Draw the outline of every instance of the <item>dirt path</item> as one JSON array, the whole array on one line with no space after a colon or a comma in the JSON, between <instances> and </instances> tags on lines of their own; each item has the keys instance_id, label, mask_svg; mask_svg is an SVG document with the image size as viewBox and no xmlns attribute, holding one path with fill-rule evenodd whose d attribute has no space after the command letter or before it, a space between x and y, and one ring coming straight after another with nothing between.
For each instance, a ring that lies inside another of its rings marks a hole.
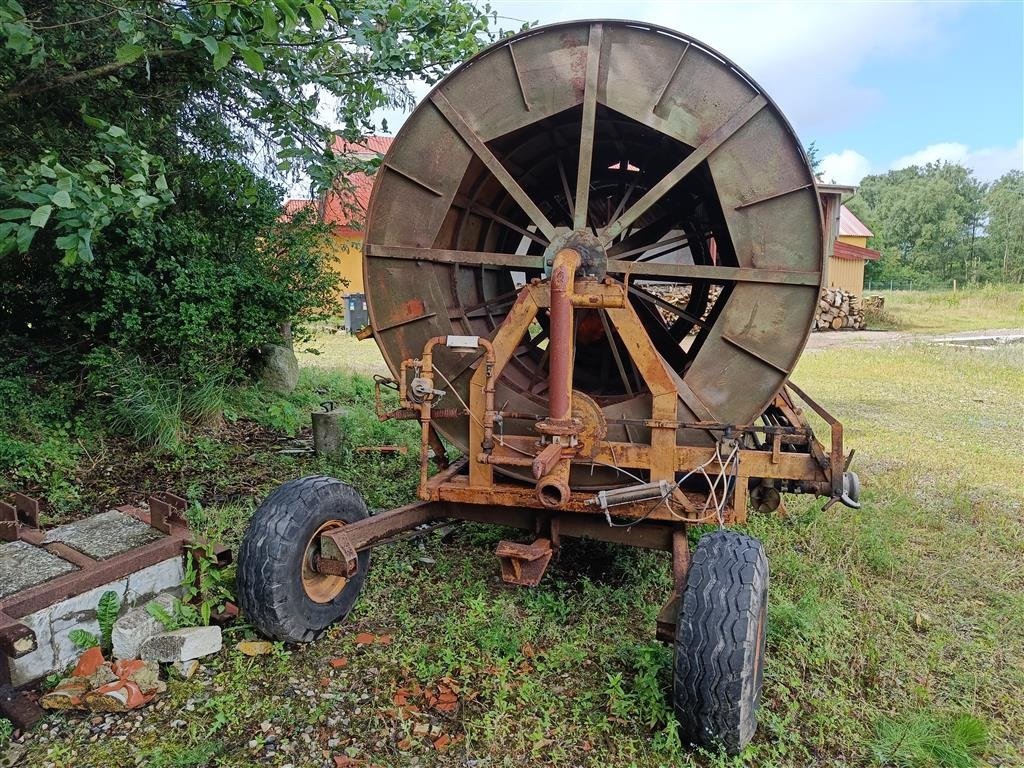
<instances>
[{"instance_id":1,"label":"dirt path","mask_svg":"<svg viewBox=\"0 0 1024 768\"><path fill-rule=\"evenodd\" d=\"M959 339L965 342L998 337L1008 337L1018 341L1024 338L1024 329L994 329L931 335L894 331L844 331L811 333L805 349L808 352L840 348L868 348L890 346L919 342L932 342L948 340L952 343Z\"/></svg>"}]
</instances>

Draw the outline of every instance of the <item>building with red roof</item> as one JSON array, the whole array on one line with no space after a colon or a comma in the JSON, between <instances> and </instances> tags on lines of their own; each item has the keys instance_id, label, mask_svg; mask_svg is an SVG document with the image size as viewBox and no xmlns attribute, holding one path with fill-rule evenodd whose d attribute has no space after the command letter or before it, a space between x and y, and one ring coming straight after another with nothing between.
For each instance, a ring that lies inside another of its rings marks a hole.
<instances>
[{"instance_id":1,"label":"building with red roof","mask_svg":"<svg viewBox=\"0 0 1024 768\"><path fill-rule=\"evenodd\" d=\"M362 249L362 231L374 182L374 176L356 171L338 182L330 191L317 200L290 199L285 202L283 216L289 216L309 205L316 205L320 219L330 225L332 230L332 266L337 273L348 282L343 294L364 293L361 257ZM365 159L383 156L391 145L392 137L380 136L368 136L356 142L349 142L339 137L335 138L334 151Z\"/></svg>"}]
</instances>

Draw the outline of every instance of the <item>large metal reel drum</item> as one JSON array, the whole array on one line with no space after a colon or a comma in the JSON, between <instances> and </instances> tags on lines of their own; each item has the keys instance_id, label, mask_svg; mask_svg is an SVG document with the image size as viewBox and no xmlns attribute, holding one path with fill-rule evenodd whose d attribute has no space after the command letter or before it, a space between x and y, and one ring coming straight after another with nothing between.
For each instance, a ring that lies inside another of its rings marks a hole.
<instances>
[{"instance_id":1,"label":"large metal reel drum","mask_svg":"<svg viewBox=\"0 0 1024 768\"><path fill-rule=\"evenodd\" d=\"M810 331L823 273L822 223L814 179L803 150L787 121L760 88L727 59L685 35L645 24L616 21L581 21L538 28L500 42L459 67L433 90L404 124L378 171L365 233L365 289L374 335L393 373L405 358L418 357L430 336L453 334L493 336L526 281L545 277L549 258L560 243L584 233L603 241L609 277L629 281L631 302L663 358L678 376L680 420L746 424L758 417L794 368ZM650 398L624 344L600 310L577 311L574 388L598 402L608 420L608 439L645 442L649 433L640 422L650 416ZM505 434L532 434L533 417L547 414L547 317L542 313L498 382L496 405L527 418L504 420ZM478 354L436 348L434 365L464 400ZM690 285L689 304L681 309L657 300L650 289L665 282ZM575 488L619 483L607 468L577 469L570 480ZM435 420L437 427L458 446L467 449L469 418ZM709 439L705 432L681 429L679 438L698 443ZM712 285L722 289L705 323L698 320L711 301ZM459 407L452 394L443 405Z\"/></svg>"}]
</instances>

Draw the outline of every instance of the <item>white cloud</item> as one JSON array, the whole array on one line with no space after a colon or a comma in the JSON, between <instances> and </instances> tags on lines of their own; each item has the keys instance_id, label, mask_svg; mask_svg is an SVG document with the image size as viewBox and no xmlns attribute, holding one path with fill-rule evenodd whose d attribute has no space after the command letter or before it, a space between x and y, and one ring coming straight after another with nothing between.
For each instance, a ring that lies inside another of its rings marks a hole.
<instances>
[{"instance_id":1,"label":"white cloud","mask_svg":"<svg viewBox=\"0 0 1024 768\"><path fill-rule=\"evenodd\" d=\"M819 134L864 118L883 99L880 90L858 83L858 73L866 62L882 57L903 58L923 48L943 49L943 28L964 9L962 3L903 2L899 3L707 2L672 2L665 0L566 0L556 3L543 0L489 0L506 27L514 25L508 20L537 20L542 23L585 18L626 18L655 23L691 35L722 52L762 85L794 125L805 144Z\"/></svg>"},{"instance_id":2,"label":"white cloud","mask_svg":"<svg viewBox=\"0 0 1024 768\"><path fill-rule=\"evenodd\" d=\"M858 184L863 177L871 172L871 162L864 156L853 149L845 149L841 152L827 154L822 159L819 171L820 178L827 182L832 183L854 185Z\"/></svg>"},{"instance_id":3,"label":"white cloud","mask_svg":"<svg viewBox=\"0 0 1024 768\"><path fill-rule=\"evenodd\" d=\"M864 119L884 99L879 89L857 83L857 74L865 63L878 57L900 58L925 47L938 51L945 45L941 31L949 20L960 14L965 4L953 2L939 4L916 1L896 3L828 3L788 2L770 3L672 2L668 0L583 0L489 0L501 26L514 29L522 22L537 21L541 24L589 18L626 18L653 23L683 32L724 53L767 90L793 124L805 144L827 131ZM374 114L377 119L386 115L391 133L398 128L406 116L398 109ZM416 88L417 97L427 89Z\"/></svg>"},{"instance_id":4,"label":"white cloud","mask_svg":"<svg viewBox=\"0 0 1024 768\"><path fill-rule=\"evenodd\" d=\"M966 144L955 142L940 142L899 158L891 164L891 168L898 169L916 165L924 165L930 162L948 162L962 164L972 169L979 180L987 182L992 181L1008 171L1015 169L1024 170L1024 139L1020 139L1014 147L990 147L973 150Z\"/></svg>"}]
</instances>

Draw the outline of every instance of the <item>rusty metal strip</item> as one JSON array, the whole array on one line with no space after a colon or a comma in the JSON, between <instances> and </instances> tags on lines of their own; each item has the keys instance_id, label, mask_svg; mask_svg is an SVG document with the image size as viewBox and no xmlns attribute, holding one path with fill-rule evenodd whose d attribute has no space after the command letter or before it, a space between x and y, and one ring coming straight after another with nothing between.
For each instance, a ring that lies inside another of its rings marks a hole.
<instances>
[{"instance_id":1,"label":"rusty metal strip","mask_svg":"<svg viewBox=\"0 0 1024 768\"><path fill-rule=\"evenodd\" d=\"M628 226L637 220L653 205L751 119L768 103L764 95L758 94L729 118L706 139L697 148L656 184L639 200L617 219L599 232L599 239L606 246Z\"/></svg>"},{"instance_id":2,"label":"rusty metal strip","mask_svg":"<svg viewBox=\"0 0 1024 768\"><path fill-rule=\"evenodd\" d=\"M687 41L685 46L659 94L659 96L652 110L653 114L664 119L663 115L659 113L663 101L671 85L675 79L682 65L685 56L691 46L691 42Z\"/></svg>"},{"instance_id":3,"label":"rusty metal strip","mask_svg":"<svg viewBox=\"0 0 1024 768\"><path fill-rule=\"evenodd\" d=\"M475 214L489 218L493 221L502 225L543 246L547 246L549 241L540 235L522 227L503 216L492 209L461 194L457 194L452 201L453 206Z\"/></svg>"},{"instance_id":4,"label":"rusty metal strip","mask_svg":"<svg viewBox=\"0 0 1024 768\"><path fill-rule=\"evenodd\" d=\"M820 272L814 272L705 265L645 263L641 265L630 262L619 262L610 259L607 266L607 272L615 274L625 274L634 278L655 277L670 277L716 281L762 283L786 285L794 285L819 286L821 279Z\"/></svg>"},{"instance_id":5,"label":"rusty metal strip","mask_svg":"<svg viewBox=\"0 0 1024 768\"><path fill-rule=\"evenodd\" d=\"M436 316L436 311L402 319L391 323L382 325L377 327L376 333L381 333L391 329L416 322L422 321Z\"/></svg>"},{"instance_id":6,"label":"rusty metal strip","mask_svg":"<svg viewBox=\"0 0 1024 768\"><path fill-rule=\"evenodd\" d=\"M393 164L388 162L384 162L383 167L428 192L439 197L444 197L444 193L438 190L409 172L402 170Z\"/></svg>"},{"instance_id":7,"label":"rusty metal strip","mask_svg":"<svg viewBox=\"0 0 1024 768\"><path fill-rule=\"evenodd\" d=\"M803 190L814 187L812 183L808 183L795 187L744 203L742 203L734 207L734 210L740 210L766 202Z\"/></svg>"},{"instance_id":8,"label":"rusty metal strip","mask_svg":"<svg viewBox=\"0 0 1024 768\"><path fill-rule=\"evenodd\" d=\"M531 111L531 107L526 94L521 72L519 68L514 49L514 45L510 42L506 48L509 52L518 87L526 111Z\"/></svg>"},{"instance_id":9,"label":"rusty metal strip","mask_svg":"<svg viewBox=\"0 0 1024 768\"><path fill-rule=\"evenodd\" d=\"M515 254L401 246L386 246L367 243L363 249L367 256L431 262L435 263L501 267L516 269L540 269L543 265L542 257Z\"/></svg>"},{"instance_id":10,"label":"rusty metal strip","mask_svg":"<svg viewBox=\"0 0 1024 768\"><path fill-rule=\"evenodd\" d=\"M503 165L440 90L435 90L430 97L431 101L467 145L474 152L530 219L550 240L555 236L555 228L552 224Z\"/></svg>"},{"instance_id":11,"label":"rusty metal strip","mask_svg":"<svg viewBox=\"0 0 1024 768\"><path fill-rule=\"evenodd\" d=\"M737 340L723 333L721 335L722 340L754 358L785 376L789 376L789 371L781 365L773 362L754 350Z\"/></svg>"},{"instance_id":12,"label":"rusty metal strip","mask_svg":"<svg viewBox=\"0 0 1024 768\"><path fill-rule=\"evenodd\" d=\"M582 118L578 168L574 209L574 230L579 231L586 227L589 210L589 196L596 123L597 90L603 35L603 26L599 23L590 25L582 113Z\"/></svg>"}]
</instances>

